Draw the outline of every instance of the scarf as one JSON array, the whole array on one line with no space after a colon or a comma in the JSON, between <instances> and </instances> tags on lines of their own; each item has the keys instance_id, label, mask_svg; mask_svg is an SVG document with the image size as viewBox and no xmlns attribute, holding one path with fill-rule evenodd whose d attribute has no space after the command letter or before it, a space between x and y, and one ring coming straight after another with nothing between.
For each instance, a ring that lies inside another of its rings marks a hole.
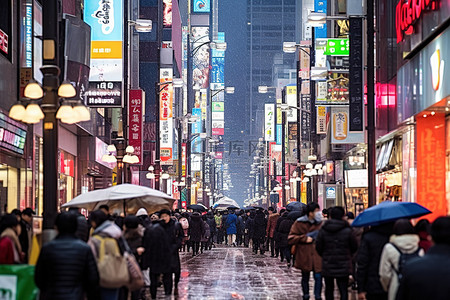
<instances>
[{"instance_id":1,"label":"scarf","mask_svg":"<svg viewBox=\"0 0 450 300\"><path fill-rule=\"evenodd\" d=\"M14 250L14 261L17 263L21 263L20 253L22 253L22 249L17 235L15 231L11 228L7 228L1 233L0 238L7 237L12 241L15 246L13 250Z\"/></svg>"}]
</instances>

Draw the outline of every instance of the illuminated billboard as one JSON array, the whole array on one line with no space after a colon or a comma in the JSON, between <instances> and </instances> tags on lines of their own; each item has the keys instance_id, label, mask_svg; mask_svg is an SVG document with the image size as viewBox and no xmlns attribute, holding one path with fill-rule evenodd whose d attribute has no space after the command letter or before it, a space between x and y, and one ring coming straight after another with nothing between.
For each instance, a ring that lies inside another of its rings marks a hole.
<instances>
[{"instance_id":1,"label":"illuminated billboard","mask_svg":"<svg viewBox=\"0 0 450 300\"><path fill-rule=\"evenodd\" d=\"M161 164L163 165L167 164L171 166L173 158L173 84L165 84L161 85L160 100L160 154ZM171 82L173 78L173 72L171 68L160 68L160 83L168 82L169 81Z\"/></svg>"}]
</instances>

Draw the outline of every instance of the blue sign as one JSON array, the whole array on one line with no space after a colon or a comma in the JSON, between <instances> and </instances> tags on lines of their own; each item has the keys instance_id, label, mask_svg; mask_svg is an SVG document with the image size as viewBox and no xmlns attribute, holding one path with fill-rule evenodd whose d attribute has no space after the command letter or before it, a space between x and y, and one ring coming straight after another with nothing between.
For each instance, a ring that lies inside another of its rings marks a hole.
<instances>
[{"instance_id":1,"label":"blue sign","mask_svg":"<svg viewBox=\"0 0 450 300\"><path fill-rule=\"evenodd\" d=\"M200 134L202 131L202 115L201 108L193 108L192 111L192 116L197 118L196 122L192 124L191 130L192 134ZM201 138L198 136L192 140L191 147L191 151L194 153L199 153L203 150L201 149L202 143Z\"/></svg>"},{"instance_id":2,"label":"blue sign","mask_svg":"<svg viewBox=\"0 0 450 300\"><path fill-rule=\"evenodd\" d=\"M211 57L225 57L225 51L220 51L215 49L211 49ZM223 32L218 32L217 39L218 40L214 40L222 43L225 42L225 33Z\"/></svg>"},{"instance_id":3,"label":"blue sign","mask_svg":"<svg viewBox=\"0 0 450 300\"><path fill-rule=\"evenodd\" d=\"M225 59L223 58L217 57L213 57L212 60L211 80L210 82L213 83L224 83L224 65Z\"/></svg>"},{"instance_id":4,"label":"blue sign","mask_svg":"<svg viewBox=\"0 0 450 300\"><path fill-rule=\"evenodd\" d=\"M327 187L326 190L326 198L329 199L335 199L336 197L336 187Z\"/></svg>"},{"instance_id":5,"label":"blue sign","mask_svg":"<svg viewBox=\"0 0 450 300\"><path fill-rule=\"evenodd\" d=\"M193 3L193 12L196 13L209 13L210 11L210 0L194 0Z\"/></svg>"},{"instance_id":6,"label":"blue sign","mask_svg":"<svg viewBox=\"0 0 450 300\"><path fill-rule=\"evenodd\" d=\"M327 14L327 0L314 0L314 11ZM315 38L327 38L327 25L325 24L321 27L315 27Z\"/></svg>"},{"instance_id":7,"label":"blue sign","mask_svg":"<svg viewBox=\"0 0 450 300\"><path fill-rule=\"evenodd\" d=\"M98 1L94 0L85 1L84 16L84 21L91 26L91 41L122 41L123 15L123 4L122 0L104 0Z\"/></svg>"},{"instance_id":8,"label":"blue sign","mask_svg":"<svg viewBox=\"0 0 450 300\"><path fill-rule=\"evenodd\" d=\"M282 143L282 124L277 124L276 127L276 143L277 145L281 145Z\"/></svg>"}]
</instances>

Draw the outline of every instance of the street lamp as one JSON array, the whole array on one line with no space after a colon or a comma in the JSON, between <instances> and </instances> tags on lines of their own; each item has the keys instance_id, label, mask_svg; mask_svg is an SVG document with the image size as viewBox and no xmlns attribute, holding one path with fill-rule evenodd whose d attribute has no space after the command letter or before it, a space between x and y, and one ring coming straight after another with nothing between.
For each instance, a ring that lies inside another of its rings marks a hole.
<instances>
[{"instance_id":1,"label":"street lamp","mask_svg":"<svg viewBox=\"0 0 450 300\"><path fill-rule=\"evenodd\" d=\"M130 25L134 26L136 31L142 33L147 33L152 31L152 20L140 19L134 20L136 21L130 20L128 21L129 25Z\"/></svg>"}]
</instances>

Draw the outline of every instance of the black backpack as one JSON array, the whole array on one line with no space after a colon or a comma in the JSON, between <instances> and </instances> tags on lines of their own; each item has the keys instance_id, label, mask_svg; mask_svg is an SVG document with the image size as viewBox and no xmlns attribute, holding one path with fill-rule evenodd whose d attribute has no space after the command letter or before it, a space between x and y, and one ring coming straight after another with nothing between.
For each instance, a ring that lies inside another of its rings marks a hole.
<instances>
[{"instance_id":1,"label":"black backpack","mask_svg":"<svg viewBox=\"0 0 450 300\"><path fill-rule=\"evenodd\" d=\"M403 269L407 262L414 258L418 258L421 249L419 246L418 248L415 252L411 253L403 253L397 246L392 243L390 243L400 254L399 260L398 263L398 268L397 270L394 266L395 273L396 271L398 278L399 282L401 280L403 275L402 273Z\"/></svg>"}]
</instances>

